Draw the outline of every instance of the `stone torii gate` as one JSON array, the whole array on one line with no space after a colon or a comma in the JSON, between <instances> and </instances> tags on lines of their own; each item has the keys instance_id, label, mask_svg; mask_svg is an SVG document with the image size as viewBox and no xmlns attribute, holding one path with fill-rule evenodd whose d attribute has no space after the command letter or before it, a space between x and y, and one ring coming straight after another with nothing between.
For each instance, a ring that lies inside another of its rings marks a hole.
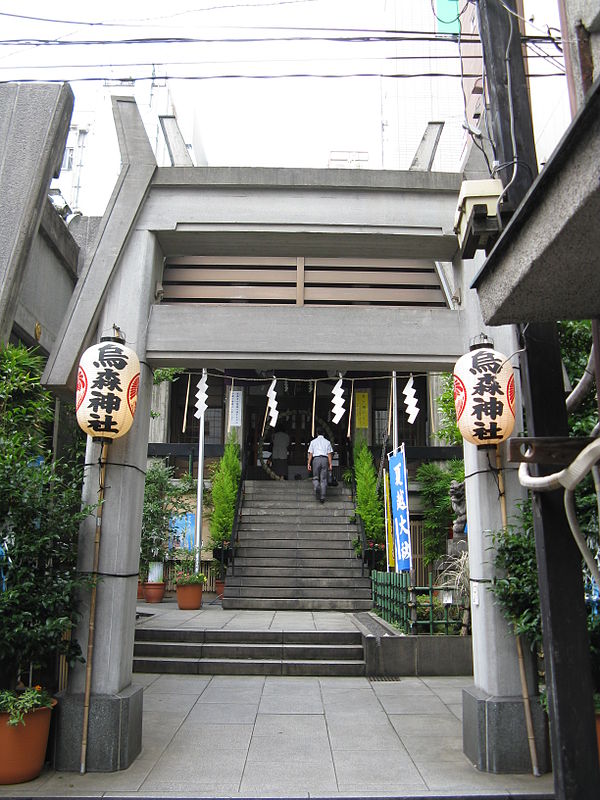
<instances>
[{"instance_id":1,"label":"stone torii gate","mask_svg":"<svg viewBox=\"0 0 600 800\"><path fill-rule=\"evenodd\" d=\"M182 166L158 168L133 98L114 98L113 105L123 167L90 252L42 380L55 391L73 396L80 352L117 324L142 362L137 415L130 433L110 446L98 593L87 767L90 771L110 771L129 767L141 749L142 689L131 684L140 531L147 452L153 368L167 366L273 369L279 365L296 368L449 371L472 336L484 331L462 262L455 260L453 281L464 301L452 309L448 291L446 307L304 305L269 306L267 326L264 306L216 304L161 303L164 257L202 253L264 256L300 253L322 257L429 259L438 268L456 257L457 243L452 227L462 175L452 173L339 170L235 169ZM465 740L484 752L477 766L495 771L527 771L527 740L523 717L515 644L488 593L482 591L473 612L476 698L466 719ZM497 494L490 474L475 477L467 483L472 575L484 581L491 572L482 532L502 527ZM78 770L85 668L78 664L71 672L69 688L61 702L56 757L57 769ZM88 442L84 500L94 503L97 494L99 445ZM91 519L81 527L80 569L90 570L95 524ZM85 652L89 608L83 596L81 624L75 633ZM511 329L499 329L492 334L498 348L511 353ZM467 452L466 473L479 472L479 457L474 449ZM513 479L507 478L507 496L520 496ZM510 735L502 734L509 719Z\"/></svg>"}]
</instances>

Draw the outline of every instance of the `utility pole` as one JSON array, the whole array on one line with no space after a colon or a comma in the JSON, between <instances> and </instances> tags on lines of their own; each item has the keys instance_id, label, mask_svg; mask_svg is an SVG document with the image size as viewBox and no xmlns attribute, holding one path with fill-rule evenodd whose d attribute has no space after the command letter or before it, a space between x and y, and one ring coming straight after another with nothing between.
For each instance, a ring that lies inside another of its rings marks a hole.
<instances>
[{"instance_id":1,"label":"utility pole","mask_svg":"<svg viewBox=\"0 0 600 800\"><path fill-rule=\"evenodd\" d=\"M549 708L554 784L557 800L586 800L597 795L600 779L596 749L589 649L580 554L569 529L560 494L549 492L534 495L533 510ZM488 82L492 133L507 203L512 212L517 208L537 174L529 96L524 73L519 23L514 0L478 0L479 27ZM528 436L567 436L568 432L560 352L556 324L527 324L520 329L525 351L522 379ZM537 474L544 474L544 468L537 466Z\"/></svg>"},{"instance_id":2,"label":"utility pole","mask_svg":"<svg viewBox=\"0 0 600 800\"><path fill-rule=\"evenodd\" d=\"M569 529L560 492L534 494L533 508L543 633L544 657L548 690L551 744L556 800L586 800L597 795L600 778L595 737L591 674L581 562L581 557ZM528 190L537 173L528 91L524 73L520 33L514 0L478 0L479 27L488 82L492 133L500 168L498 173L504 185L510 210L514 211ZM568 431L560 353L556 324L526 324L520 331L526 351L522 361L524 402L529 436L567 436ZM537 474L544 474L544 468L537 466Z\"/></svg>"}]
</instances>

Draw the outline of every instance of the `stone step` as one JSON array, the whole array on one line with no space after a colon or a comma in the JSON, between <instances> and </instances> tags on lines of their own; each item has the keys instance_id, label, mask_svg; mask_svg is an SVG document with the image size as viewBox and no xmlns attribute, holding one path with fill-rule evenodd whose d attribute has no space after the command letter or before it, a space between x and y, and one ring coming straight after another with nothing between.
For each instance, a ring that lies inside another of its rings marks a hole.
<instances>
[{"instance_id":1,"label":"stone step","mask_svg":"<svg viewBox=\"0 0 600 800\"><path fill-rule=\"evenodd\" d=\"M307 589L317 588L346 589L366 589L371 592L371 580L367 577L362 578L356 576L332 577L328 575L324 577L308 577L296 574L286 576L280 575L266 576L262 574L258 577L245 574L228 575L226 583L227 588L256 586L265 587L299 587Z\"/></svg>"},{"instance_id":2,"label":"stone step","mask_svg":"<svg viewBox=\"0 0 600 800\"><path fill-rule=\"evenodd\" d=\"M329 599L311 598L251 598L241 597L229 598L224 596L222 600L222 609L283 610L308 610L367 611L372 609L372 600L358 599L328 598Z\"/></svg>"},{"instance_id":3,"label":"stone step","mask_svg":"<svg viewBox=\"0 0 600 800\"><path fill-rule=\"evenodd\" d=\"M260 530L252 530L242 529L242 532L244 540L260 537L262 540L268 541L289 538L300 538L304 540L312 541L325 539L330 540L336 539L337 540L352 541L348 531L332 526L325 531L321 529L309 530L300 530L281 527L275 528L265 528Z\"/></svg>"},{"instance_id":4,"label":"stone step","mask_svg":"<svg viewBox=\"0 0 600 800\"><path fill-rule=\"evenodd\" d=\"M317 547L313 545L304 547L299 546L283 547L265 547L263 542L261 546L247 546L243 544L238 547L237 553L236 557L254 559L283 558L292 559L301 558L306 560L311 558L324 559L351 558L351 550L350 546L340 547L336 548L334 542L322 547Z\"/></svg>"},{"instance_id":5,"label":"stone step","mask_svg":"<svg viewBox=\"0 0 600 800\"><path fill-rule=\"evenodd\" d=\"M269 514L281 514L285 513L289 510L300 508L308 514L315 516L322 516L324 512L320 502L317 501L316 497L310 497L303 501L287 497L280 500L244 500L244 506L242 510L242 516L250 513L265 516ZM343 500L337 500L331 497L326 497L325 502L328 514L336 513L353 510L354 506L350 503Z\"/></svg>"},{"instance_id":6,"label":"stone step","mask_svg":"<svg viewBox=\"0 0 600 800\"><path fill-rule=\"evenodd\" d=\"M302 576L302 580L314 578L319 579L327 578L332 580L350 578L354 580L362 578L360 563L345 567L338 568L334 567L310 567L300 568L296 567L268 566L241 565L236 561L234 573L228 573L227 581L239 575L248 578L254 577L275 578L285 578ZM371 581L365 569L364 579Z\"/></svg>"},{"instance_id":7,"label":"stone step","mask_svg":"<svg viewBox=\"0 0 600 800\"><path fill-rule=\"evenodd\" d=\"M312 661L241 659L166 659L145 657L133 659L133 672L180 674L207 675L221 674L234 675L318 676L348 677L365 675L365 662L361 660L353 661Z\"/></svg>"},{"instance_id":8,"label":"stone step","mask_svg":"<svg viewBox=\"0 0 600 800\"><path fill-rule=\"evenodd\" d=\"M295 514L273 515L266 515L254 514L242 515L240 519L240 527L255 525L262 526L273 525L287 528L291 526L304 526L310 529L317 530L322 528L326 529L331 526L340 527L344 529L352 527L356 530L356 524L352 522L352 516L348 514L331 515L321 514L312 515L301 513L293 513Z\"/></svg>"},{"instance_id":9,"label":"stone step","mask_svg":"<svg viewBox=\"0 0 600 800\"><path fill-rule=\"evenodd\" d=\"M363 644L320 645L304 644L224 643L207 643L199 644L184 642L151 642L136 642L134 649L134 658L150 657L155 658L214 659L230 659L299 660L334 660L338 661L361 660L363 656Z\"/></svg>"},{"instance_id":10,"label":"stone step","mask_svg":"<svg viewBox=\"0 0 600 800\"><path fill-rule=\"evenodd\" d=\"M231 585L226 583L223 597L229 599L236 597L257 598L288 598L324 600L350 599L354 598L366 600L371 599L371 587L340 587L324 586L316 587L257 585Z\"/></svg>"},{"instance_id":11,"label":"stone step","mask_svg":"<svg viewBox=\"0 0 600 800\"><path fill-rule=\"evenodd\" d=\"M310 570L319 569L323 570L334 569L356 569L357 563L360 569L360 563L356 558L349 556L344 558L340 557L333 557L321 554L314 557L306 557L301 550L302 555L282 556L281 554L273 555L271 551L267 551L267 556L254 556L249 558L243 555L236 557L234 570L234 574L248 566L256 568L266 567L275 568L285 568L299 570L306 569Z\"/></svg>"},{"instance_id":12,"label":"stone step","mask_svg":"<svg viewBox=\"0 0 600 800\"><path fill-rule=\"evenodd\" d=\"M257 532L253 532L254 535L241 538L238 548L238 552L246 548L257 548L268 549L278 553L282 550L288 549L318 551L324 550L347 551L351 549L351 544L347 537L341 538L331 536L324 539L315 537L311 539L306 539L300 535L290 535L280 538L271 537L267 539L257 535Z\"/></svg>"},{"instance_id":13,"label":"stone step","mask_svg":"<svg viewBox=\"0 0 600 800\"><path fill-rule=\"evenodd\" d=\"M153 641L157 642L228 643L300 644L327 645L334 643L341 645L356 645L362 642L361 633L357 630L332 631L320 630L289 630L277 629L259 630L231 629L227 628L217 629L157 628L136 628L135 635L136 642Z\"/></svg>"}]
</instances>

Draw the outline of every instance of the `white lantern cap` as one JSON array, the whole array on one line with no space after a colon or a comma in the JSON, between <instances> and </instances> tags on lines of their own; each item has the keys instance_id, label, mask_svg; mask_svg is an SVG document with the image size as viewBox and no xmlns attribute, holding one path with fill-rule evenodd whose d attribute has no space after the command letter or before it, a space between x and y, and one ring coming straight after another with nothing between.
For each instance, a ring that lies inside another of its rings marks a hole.
<instances>
[{"instance_id":1,"label":"white lantern cap","mask_svg":"<svg viewBox=\"0 0 600 800\"><path fill-rule=\"evenodd\" d=\"M102 337L99 343L87 349L83 354L79 363L77 379L76 408L77 423L85 432L96 440L112 440L120 437L128 432L132 425L136 409L140 375L139 359L134 351L125 346L123 339L118 336Z\"/></svg>"},{"instance_id":2,"label":"white lantern cap","mask_svg":"<svg viewBox=\"0 0 600 800\"><path fill-rule=\"evenodd\" d=\"M514 427L515 417L515 386L513 369L508 358L488 344L473 349L458 360L454 368L454 398L458 427L464 439L480 447L497 445L510 436Z\"/></svg>"}]
</instances>

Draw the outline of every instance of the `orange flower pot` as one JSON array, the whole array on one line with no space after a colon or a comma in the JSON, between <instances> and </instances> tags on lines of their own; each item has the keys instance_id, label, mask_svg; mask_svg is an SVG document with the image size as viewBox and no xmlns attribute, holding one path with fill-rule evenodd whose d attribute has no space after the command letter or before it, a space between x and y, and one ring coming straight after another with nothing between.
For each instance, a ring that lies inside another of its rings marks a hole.
<instances>
[{"instance_id":1,"label":"orange flower pot","mask_svg":"<svg viewBox=\"0 0 600 800\"><path fill-rule=\"evenodd\" d=\"M216 579L215 580L215 591L218 597L222 597L224 592L225 582L224 580Z\"/></svg>"},{"instance_id":2,"label":"orange flower pot","mask_svg":"<svg viewBox=\"0 0 600 800\"><path fill-rule=\"evenodd\" d=\"M143 592L144 600L148 603L158 603L162 601L165 593L165 585L164 581L159 583L143 583Z\"/></svg>"},{"instance_id":3,"label":"orange flower pot","mask_svg":"<svg viewBox=\"0 0 600 800\"><path fill-rule=\"evenodd\" d=\"M185 585L176 585L176 594L178 606L182 610L196 610L201 608L203 588L202 584L189 584Z\"/></svg>"},{"instance_id":4,"label":"orange flower pot","mask_svg":"<svg viewBox=\"0 0 600 800\"><path fill-rule=\"evenodd\" d=\"M0 713L0 784L16 784L32 780L38 776L43 768L47 746L51 714L51 708L38 708L26 714L24 720L26 724L8 725L9 713ZM53 700L53 708L57 701Z\"/></svg>"}]
</instances>

